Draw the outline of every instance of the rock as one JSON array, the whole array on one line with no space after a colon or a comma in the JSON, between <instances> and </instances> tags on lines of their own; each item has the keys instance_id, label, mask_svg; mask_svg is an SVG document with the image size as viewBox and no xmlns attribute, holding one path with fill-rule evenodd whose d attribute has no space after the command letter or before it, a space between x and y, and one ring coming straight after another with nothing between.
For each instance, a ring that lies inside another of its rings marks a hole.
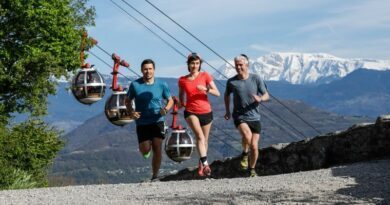
<instances>
[{"instance_id":1,"label":"rock","mask_svg":"<svg viewBox=\"0 0 390 205\"><path fill-rule=\"evenodd\" d=\"M325 168L337 165L390 157L390 115L383 115L378 117L375 123L362 123L354 125L346 130L306 139L298 142L277 144L259 150L259 158L256 166L256 170L259 175L271 175L294 172L311 170ZM240 155L236 157L227 159L223 161L216 161L211 164L212 174L212 178L225 178L244 177L246 173L239 168ZM200 179L196 174L196 170L190 170L186 170L180 171L176 174L162 177L161 181Z\"/></svg>"}]
</instances>

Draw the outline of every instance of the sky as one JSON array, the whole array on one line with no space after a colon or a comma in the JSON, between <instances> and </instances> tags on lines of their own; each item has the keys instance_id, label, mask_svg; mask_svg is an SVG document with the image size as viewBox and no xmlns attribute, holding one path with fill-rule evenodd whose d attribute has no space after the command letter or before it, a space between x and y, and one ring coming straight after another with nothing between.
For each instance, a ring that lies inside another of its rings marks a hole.
<instances>
[{"instance_id":1,"label":"sky","mask_svg":"<svg viewBox=\"0 0 390 205\"><path fill-rule=\"evenodd\" d=\"M243 53L254 59L272 52L328 53L343 58L358 58L384 60L390 60L390 0L271 0L201 0L193 1L171 0L148 0L159 8L224 58L230 61L239 54ZM181 55L112 3L111 0L90 0L89 5L95 7L96 11L95 27L88 27L89 35L97 40L100 47L110 53L116 53L123 59L130 63L130 68L140 75L140 63L147 58L152 58L156 63L156 77L178 77L187 74L186 59L183 55L187 56L192 51L199 53L201 57L214 67L218 68L224 64L223 60L192 37L159 12L144 0L112 0L172 45L178 50ZM102 73L109 74L112 69L90 54L87 62L91 63ZM172 39L135 11L124 2L134 7L177 39L181 44ZM95 46L91 51L109 64L113 64L111 58ZM135 76L125 68L121 68L120 72L129 76ZM203 69L211 73L215 72L211 66L203 65Z\"/></svg>"}]
</instances>

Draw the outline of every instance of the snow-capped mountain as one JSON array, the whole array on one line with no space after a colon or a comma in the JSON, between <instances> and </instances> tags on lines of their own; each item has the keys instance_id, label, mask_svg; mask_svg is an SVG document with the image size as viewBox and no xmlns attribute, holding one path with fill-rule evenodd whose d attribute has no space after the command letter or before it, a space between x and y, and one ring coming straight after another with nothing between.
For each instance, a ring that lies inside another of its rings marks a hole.
<instances>
[{"instance_id":1,"label":"snow-capped mountain","mask_svg":"<svg viewBox=\"0 0 390 205\"><path fill-rule=\"evenodd\" d=\"M359 68L379 70L390 70L390 61L366 59L344 59L329 54L319 53L271 53L271 54L259 57L255 60L250 60L250 72L259 74L264 79L268 81L286 81L295 84L313 84L328 83L336 79L342 78L351 72ZM234 76L237 72L227 63L219 68L220 73L216 72L214 75L216 79L225 79ZM234 65L234 61L231 61L232 65Z\"/></svg>"}]
</instances>

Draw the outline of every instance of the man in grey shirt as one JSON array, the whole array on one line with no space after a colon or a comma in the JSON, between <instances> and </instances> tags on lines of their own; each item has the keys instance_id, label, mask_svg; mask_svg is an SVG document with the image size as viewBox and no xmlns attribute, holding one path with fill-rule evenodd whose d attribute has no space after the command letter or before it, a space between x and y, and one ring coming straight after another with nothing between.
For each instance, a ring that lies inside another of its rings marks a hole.
<instances>
[{"instance_id":1,"label":"man in grey shirt","mask_svg":"<svg viewBox=\"0 0 390 205\"><path fill-rule=\"evenodd\" d=\"M234 123L242 137L242 144L243 150L241 162L241 168L249 171L250 176L253 177L257 175L255 169L256 164L258 157L258 143L259 145L261 127L260 120L260 111L259 106L262 101L269 101L269 94L263 81L258 75L249 73L248 69L249 65L249 61L247 55L242 54L234 58L237 75L227 80L226 90L224 97L226 114L224 119L228 120L233 116ZM230 94L233 93L233 115L230 111ZM250 152L250 156L248 161L249 150Z\"/></svg>"}]
</instances>

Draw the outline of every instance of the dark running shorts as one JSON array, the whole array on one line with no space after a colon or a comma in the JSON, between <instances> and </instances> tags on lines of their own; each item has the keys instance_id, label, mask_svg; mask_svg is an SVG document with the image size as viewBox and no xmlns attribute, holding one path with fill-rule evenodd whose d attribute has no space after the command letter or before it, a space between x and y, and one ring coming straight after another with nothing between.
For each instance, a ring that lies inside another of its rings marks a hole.
<instances>
[{"instance_id":1,"label":"dark running shorts","mask_svg":"<svg viewBox=\"0 0 390 205\"><path fill-rule=\"evenodd\" d=\"M190 116L191 115L192 115L196 116L199 120L201 126L203 126L207 125L213 121L213 114L212 112L203 114L197 114L186 111L184 111L184 117L186 118Z\"/></svg>"},{"instance_id":2,"label":"dark running shorts","mask_svg":"<svg viewBox=\"0 0 390 205\"><path fill-rule=\"evenodd\" d=\"M155 138L159 138L164 139L165 137L165 123L161 121L153 124L144 125L140 125L136 126L136 129L138 138L138 142L141 143L145 141L152 141L154 137Z\"/></svg>"},{"instance_id":3,"label":"dark running shorts","mask_svg":"<svg viewBox=\"0 0 390 205\"><path fill-rule=\"evenodd\" d=\"M252 133L255 133L260 134L261 130L261 122L259 121L250 121L238 120L234 120L234 125L235 123L236 128L240 125L238 124L244 123L248 124L249 127Z\"/></svg>"}]
</instances>

